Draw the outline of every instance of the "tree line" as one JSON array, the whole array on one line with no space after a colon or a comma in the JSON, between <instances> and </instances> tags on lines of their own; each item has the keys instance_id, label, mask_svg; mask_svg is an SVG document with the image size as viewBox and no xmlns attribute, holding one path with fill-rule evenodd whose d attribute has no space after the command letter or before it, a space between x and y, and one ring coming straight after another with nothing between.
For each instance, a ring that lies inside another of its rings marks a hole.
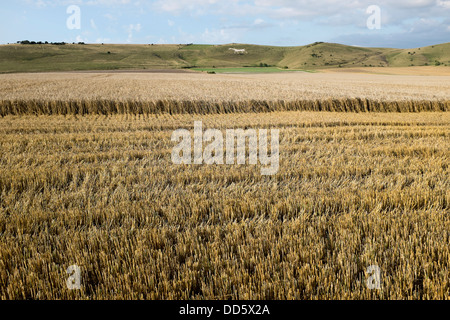
<instances>
[{"instance_id":1,"label":"tree line","mask_svg":"<svg viewBox=\"0 0 450 320\"><path fill-rule=\"evenodd\" d=\"M34 45L50 44L53 45L64 45L68 43L64 42L52 42L44 41L46 42L39 41L35 41L23 40L21 41L17 41L17 44ZM82 42L78 42L79 45L83 45L86 43ZM71 43L74 44L76 43Z\"/></svg>"}]
</instances>

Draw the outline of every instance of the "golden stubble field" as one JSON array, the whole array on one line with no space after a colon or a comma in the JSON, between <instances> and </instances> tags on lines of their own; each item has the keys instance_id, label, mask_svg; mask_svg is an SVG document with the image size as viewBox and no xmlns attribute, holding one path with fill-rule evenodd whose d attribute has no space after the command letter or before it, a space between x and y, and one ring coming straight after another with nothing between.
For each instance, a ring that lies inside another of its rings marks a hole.
<instances>
[{"instance_id":1,"label":"golden stubble field","mask_svg":"<svg viewBox=\"0 0 450 320\"><path fill-rule=\"evenodd\" d=\"M312 73L300 72L273 74L229 74L181 73L177 74L169 73L90 73L0 74L0 100L31 100L35 99L73 101L82 100L121 100L143 101L166 100L193 101L237 101L256 100L260 101L295 100L317 100L355 98L386 101L419 100L435 101L450 100L450 75L444 76L379 75L375 74L337 73ZM387 72L393 68L383 68Z\"/></svg>"},{"instance_id":2,"label":"golden stubble field","mask_svg":"<svg viewBox=\"0 0 450 320\"><path fill-rule=\"evenodd\" d=\"M449 112L381 112L375 113L283 111L239 112L207 114L133 113L39 114L3 115L0 121L0 299L363 299L450 299L450 215L449 142L450 116ZM187 81L190 75L180 75L177 92L169 91L171 84L160 80L174 75L144 75L77 74L33 75L2 75L0 100L35 99L46 101L72 99L130 99L138 90L144 99L175 99L176 94L199 101L229 97L229 101L272 98L319 99L318 90L328 98L365 98L386 100L399 94L398 100L449 101L448 78L387 78L384 85L378 76L370 86L370 78L344 77L337 83L323 81L322 75L313 75L305 80L303 73L286 80L281 76L255 75L219 75L218 79L198 74L199 81ZM230 128L280 128L280 170L275 176L261 176L259 165L176 165L171 163L172 131L181 128L192 129L194 122L202 120L204 129L215 128L223 132ZM81 290L67 290L67 267L78 264L81 271ZM368 289L366 268L375 264L381 269L381 289ZM276 92L275 82L281 88L292 80L291 96ZM298 96L294 90L304 81L303 91L312 96Z\"/></svg>"}]
</instances>

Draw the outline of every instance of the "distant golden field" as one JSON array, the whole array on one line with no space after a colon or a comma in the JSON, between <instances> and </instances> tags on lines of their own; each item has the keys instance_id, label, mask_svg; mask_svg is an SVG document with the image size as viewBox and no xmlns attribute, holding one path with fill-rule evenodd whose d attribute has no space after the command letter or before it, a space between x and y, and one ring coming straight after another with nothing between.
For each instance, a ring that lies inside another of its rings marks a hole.
<instances>
[{"instance_id":1,"label":"distant golden field","mask_svg":"<svg viewBox=\"0 0 450 320\"><path fill-rule=\"evenodd\" d=\"M233 75L179 74L74 74L0 74L0 299L450 299L450 168L450 106L449 77L386 76L345 74ZM192 130L194 122L202 120L204 128L215 128L224 131L230 128L280 128L280 170L275 176L261 176L259 165L174 165L171 160L173 130L181 128ZM81 290L68 290L66 268L77 264L81 270ZM381 271L381 289L369 289L366 284L368 266L377 265Z\"/></svg>"},{"instance_id":2,"label":"distant golden field","mask_svg":"<svg viewBox=\"0 0 450 320\"><path fill-rule=\"evenodd\" d=\"M371 67L349 68L333 68L320 70L323 72L332 73L365 73L369 74L392 75L415 76L415 77L428 76L450 76L450 67L443 67L437 68L433 66L417 66L413 67Z\"/></svg>"},{"instance_id":3,"label":"distant golden field","mask_svg":"<svg viewBox=\"0 0 450 320\"><path fill-rule=\"evenodd\" d=\"M229 102L254 100L263 101L274 101L317 100L358 98L382 101L424 100L431 101L450 100L450 76L436 76L386 75L345 73L312 73L300 72L273 74L210 74L189 72L176 74L170 73L95 73L90 73L4 74L0 74L0 100L28 100L32 99L74 101L84 100L93 101L99 100L142 101L168 100L185 101L212 101ZM387 71L395 68L381 68Z\"/></svg>"}]
</instances>

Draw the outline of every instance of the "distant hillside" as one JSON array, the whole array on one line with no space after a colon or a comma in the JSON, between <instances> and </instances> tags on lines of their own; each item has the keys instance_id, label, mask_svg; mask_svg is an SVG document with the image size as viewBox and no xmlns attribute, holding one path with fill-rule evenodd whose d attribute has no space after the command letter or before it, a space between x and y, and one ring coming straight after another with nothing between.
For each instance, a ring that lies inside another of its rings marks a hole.
<instances>
[{"instance_id":1,"label":"distant hillside","mask_svg":"<svg viewBox=\"0 0 450 320\"><path fill-rule=\"evenodd\" d=\"M330 43L316 43L305 46L291 47L279 47L239 44L217 45L149 45L71 44L60 45L44 44L17 44L0 46L0 72L28 72L51 71L91 70L143 69L216 68L234 68L267 66L279 68L283 70L310 70L327 68L350 67L392 67L450 65L450 43L413 49L363 48ZM236 54L228 48L245 49L246 54Z\"/></svg>"}]
</instances>

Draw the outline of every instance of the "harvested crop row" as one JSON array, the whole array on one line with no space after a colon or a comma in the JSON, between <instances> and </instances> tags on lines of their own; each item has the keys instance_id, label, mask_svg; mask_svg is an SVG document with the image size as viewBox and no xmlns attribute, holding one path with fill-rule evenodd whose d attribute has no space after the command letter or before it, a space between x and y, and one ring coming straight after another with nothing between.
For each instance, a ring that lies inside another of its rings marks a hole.
<instances>
[{"instance_id":1,"label":"harvested crop row","mask_svg":"<svg viewBox=\"0 0 450 320\"><path fill-rule=\"evenodd\" d=\"M0 116L13 115L77 115L98 114L103 115L126 114L213 114L246 113L285 111L317 111L340 112L409 112L450 111L450 101L380 101L356 98L354 99L335 99L307 101L252 101L230 102L192 101L163 100L155 101L123 101L105 100L87 101L83 100L67 101L21 100L6 100L0 101Z\"/></svg>"}]
</instances>

